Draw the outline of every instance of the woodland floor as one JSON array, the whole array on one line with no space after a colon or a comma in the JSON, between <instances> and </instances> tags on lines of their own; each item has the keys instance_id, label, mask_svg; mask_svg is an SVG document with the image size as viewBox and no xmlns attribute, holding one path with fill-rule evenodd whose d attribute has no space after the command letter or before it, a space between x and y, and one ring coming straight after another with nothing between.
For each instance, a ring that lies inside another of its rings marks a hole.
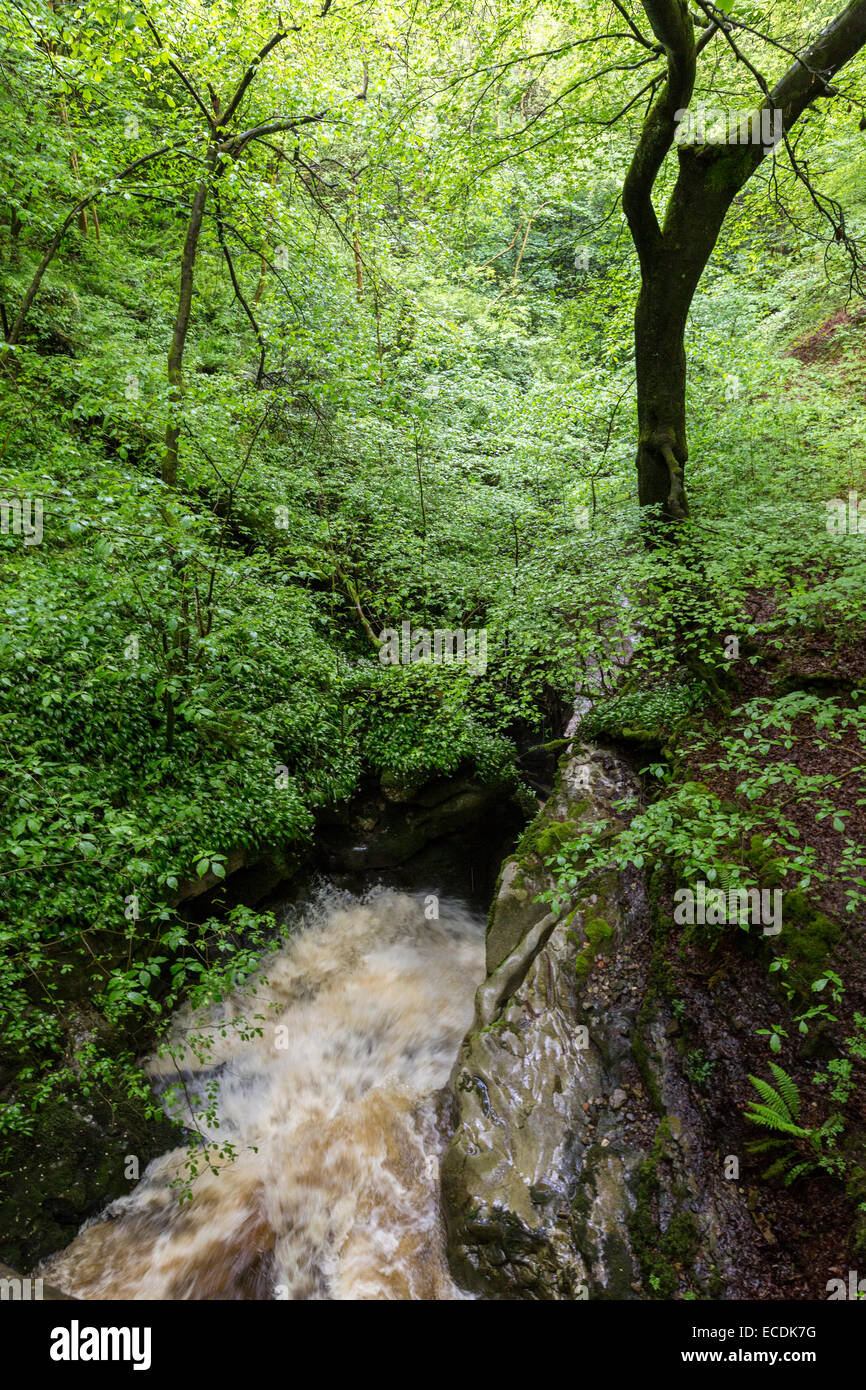
<instances>
[{"instance_id":1,"label":"woodland floor","mask_svg":"<svg viewBox=\"0 0 866 1390\"><path fill-rule=\"evenodd\" d=\"M846 1276L856 1257L850 1243L857 1207L831 1176L810 1174L785 1187L781 1181L761 1179L773 1155L747 1153L756 1129L742 1118L744 1107L756 1097L748 1074L768 1077L768 1038L756 1035L757 1028L786 1027L792 1043L797 1035L785 997L767 970L767 951L734 927L713 945L669 934L664 950L674 990L684 1002L684 1045L699 1098L720 1155L747 1155L741 1166L741 1192L745 1197L759 1237L753 1251L744 1251L737 1290L729 1289L729 1297L771 1299L825 1299L828 1279ZM809 900L843 928L828 961L846 983L842 1003L830 1007L838 1020L814 1028L800 1046L786 1049L784 1065L800 1089L804 1125L822 1122L831 1106L826 1089L814 1083L815 1068L839 1052L856 1013L866 1013L866 954L863 949L864 921L847 912L840 879L831 877ZM731 720L746 700L779 694L781 689L815 689L823 695L833 694L843 707L851 702L852 690L866 681L866 640L842 641L834 631L805 634L791 628L780 650L758 646L759 662L738 664L739 690L732 703ZM804 717L794 725L795 741L791 749L769 751L768 758L793 763L804 772L840 777L835 804L850 813L845 832L866 845L866 787L863 776L845 776L866 760L866 749L859 743L816 748L810 721ZM838 862L842 838L827 819L817 823L808 802L785 806L805 842L817 852L817 868L830 872ZM721 742L711 743L690 764L690 773L726 801L745 809L736 774L707 767L722 753ZM866 1128L866 1067L858 1063L861 1083L842 1112L861 1152ZM774 617L773 597L753 591L748 600L749 617L762 624ZM720 734L731 722L719 715Z\"/></svg>"}]
</instances>

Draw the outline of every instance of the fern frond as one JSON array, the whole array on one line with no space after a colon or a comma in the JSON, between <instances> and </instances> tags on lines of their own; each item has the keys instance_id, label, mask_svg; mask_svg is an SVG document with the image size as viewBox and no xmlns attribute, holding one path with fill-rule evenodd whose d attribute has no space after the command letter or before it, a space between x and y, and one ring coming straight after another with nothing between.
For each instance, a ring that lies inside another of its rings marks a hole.
<instances>
[{"instance_id":1,"label":"fern frond","mask_svg":"<svg viewBox=\"0 0 866 1390\"><path fill-rule=\"evenodd\" d=\"M833 1147L835 1138L844 1131L845 1125L843 1117L837 1112L833 1112L826 1119L819 1128L813 1131L814 1138L820 1143L827 1141Z\"/></svg>"},{"instance_id":2,"label":"fern frond","mask_svg":"<svg viewBox=\"0 0 866 1390\"><path fill-rule=\"evenodd\" d=\"M791 1118L795 1120L799 1117L801 1100L799 1090L796 1084L787 1072L777 1064L771 1061L769 1065L777 1084L779 1093L784 1101Z\"/></svg>"},{"instance_id":3,"label":"fern frond","mask_svg":"<svg viewBox=\"0 0 866 1390\"><path fill-rule=\"evenodd\" d=\"M790 1170L784 1180L784 1185L787 1187L791 1186L796 1179L802 1175L814 1169L815 1165L813 1161L807 1160L798 1164Z\"/></svg>"},{"instance_id":4,"label":"fern frond","mask_svg":"<svg viewBox=\"0 0 866 1390\"><path fill-rule=\"evenodd\" d=\"M789 1119L779 1113L778 1108L752 1101L750 1109L744 1112L745 1118L751 1122L797 1138L808 1138L810 1134L809 1130L795 1124Z\"/></svg>"},{"instance_id":5,"label":"fern frond","mask_svg":"<svg viewBox=\"0 0 866 1390\"><path fill-rule=\"evenodd\" d=\"M764 1171L763 1178L768 1180L778 1177L783 1177L787 1171L792 1161L792 1155L788 1153L779 1158Z\"/></svg>"},{"instance_id":6,"label":"fern frond","mask_svg":"<svg viewBox=\"0 0 866 1390\"><path fill-rule=\"evenodd\" d=\"M766 1153L776 1149L787 1141L778 1137L768 1137L760 1140L750 1141L747 1144L747 1149L750 1154L757 1154Z\"/></svg>"},{"instance_id":7,"label":"fern frond","mask_svg":"<svg viewBox=\"0 0 866 1390\"><path fill-rule=\"evenodd\" d=\"M760 1078L749 1075L749 1080L758 1092L764 1102L781 1118L791 1122L793 1118L782 1095L767 1082Z\"/></svg>"}]
</instances>

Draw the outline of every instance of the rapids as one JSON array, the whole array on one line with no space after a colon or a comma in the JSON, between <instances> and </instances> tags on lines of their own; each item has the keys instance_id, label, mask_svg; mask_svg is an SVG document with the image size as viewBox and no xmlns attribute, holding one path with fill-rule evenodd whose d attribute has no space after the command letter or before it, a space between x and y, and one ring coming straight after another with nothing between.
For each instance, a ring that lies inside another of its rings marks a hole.
<instances>
[{"instance_id":1,"label":"rapids","mask_svg":"<svg viewBox=\"0 0 866 1390\"><path fill-rule=\"evenodd\" d=\"M180 1011L169 1035L173 1055L152 1057L144 1066L157 1088L179 1095L181 1123L224 1150L222 1158L200 1144L168 1152L150 1164L131 1193L115 1201L39 1269L47 1281L83 1299L458 1299L464 1297L447 1272L438 1198L439 1161L446 1141L438 1100L472 1016L474 991L484 974L484 924L459 901L440 899L438 920L427 920L424 896L380 890L358 899L329 889L307 910L300 926L263 963L254 985L198 1015Z\"/></svg>"}]
</instances>

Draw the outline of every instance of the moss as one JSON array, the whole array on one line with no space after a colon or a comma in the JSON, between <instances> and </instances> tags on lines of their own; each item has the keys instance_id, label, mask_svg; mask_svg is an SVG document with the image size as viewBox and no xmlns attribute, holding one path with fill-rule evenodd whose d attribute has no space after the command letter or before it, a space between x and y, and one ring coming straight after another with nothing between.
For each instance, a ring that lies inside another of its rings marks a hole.
<instances>
[{"instance_id":1,"label":"moss","mask_svg":"<svg viewBox=\"0 0 866 1390\"><path fill-rule=\"evenodd\" d=\"M581 979L585 978L589 973L594 959L594 955L588 952L588 948L584 948L578 955L575 960L574 967L576 975Z\"/></svg>"},{"instance_id":2,"label":"moss","mask_svg":"<svg viewBox=\"0 0 866 1390\"><path fill-rule=\"evenodd\" d=\"M577 1190L571 1204L571 1212L573 1217L582 1218L588 1217L592 1207L592 1203L589 1194L585 1185L581 1184Z\"/></svg>"},{"instance_id":3,"label":"moss","mask_svg":"<svg viewBox=\"0 0 866 1390\"><path fill-rule=\"evenodd\" d=\"M515 806L525 822L529 822L538 811L538 798L526 787L521 785L515 790L510 798L511 804Z\"/></svg>"},{"instance_id":4,"label":"moss","mask_svg":"<svg viewBox=\"0 0 866 1390\"><path fill-rule=\"evenodd\" d=\"M632 1042L633 1055L640 1074L655 1109L660 1114L663 1109L663 1103L649 1049L646 1039L646 1034L656 1015L655 1003L652 994L648 990L637 1019Z\"/></svg>"},{"instance_id":5,"label":"moss","mask_svg":"<svg viewBox=\"0 0 866 1390\"><path fill-rule=\"evenodd\" d=\"M791 964L784 975L784 983L794 988L798 999L812 999L812 984L823 972L832 956L843 930L842 926L815 908L801 889L785 892L782 901L782 931L774 940L778 952L790 958Z\"/></svg>"},{"instance_id":6,"label":"moss","mask_svg":"<svg viewBox=\"0 0 866 1390\"><path fill-rule=\"evenodd\" d=\"M486 937L490 934L496 915L499 904L499 898L503 878L506 868L512 863L516 856L512 856L503 861L492 896L487 918ZM512 881L512 888L517 893L525 889L525 883L522 872L518 869Z\"/></svg>"},{"instance_id":7,"label":"moss","mask_svg":"<svg viewBox=\"0 0 866 1390\"><path fill-rule=\"evenodd\" d=\"M607 1273L608 1282L604 1290L596 1293L595 1297L619 1302L631 1299L633 1295L633 1285L636 1272L626 1243L616 1231L607 1231L603 1237L603 1260Z\"/></svg>"},{"instance_id":8,"label":"moss","mask_svg":"<svg viewBox=\"0 0 866 1390\"><path fill-rule=\"evenodd\" d=\"M748 861L755 870L758 879L763 888L776 888L782 883L783 875L779 860L764 837L756 834L751 837L749 844Z\"/></svg>"},{"instance_id":9,"label":"moss","mask_svg":"<svg viewBox=\"0 0 866 1390\"><path fill-rule=\"evenodd\" d=\"M470 1046L485 1034L513 1027L506 1018L498 1018L491 1023L483 1026L477 1032L469 1033L466 1039L465 1045Z\"/></svg>"},{"instance_id":10,"label":"moss","mask_svg":"<svg viewBox=\"0 0 866 1390\"><path fill-rule=\"evenodd\" d=\"M673 1189L676 1208L663 1230L656 1215L661 1184L659 1166L668 1159L671 1136L670 1121L666 1118L659 1123L650 1152L638 1170L636 1188L636 1206L629 1219L629 1233L650 1299L669 1299L676 1293L692 1268L700 1243L698 1223L693 1214L682 1207L687 1195L679 1184Z\"/></svg>"},{"instance_id":11,"label":"moss","mask_svg":"<svg viewBox=\"0 0 866 1390\"><path fill-rule=\"evenodd\" d=\"M592 917L585 924L585 932L588 943L597 948L602 942L613 937L613 928L602 917Z\"/></svg>"},{"instance_id":12,"label":"moss","mask_svg":"<svg viewBox=\"0 0 866 1390\"><path fill-rule=\"evenodd\" d=\"M636 1021L632 1044L633 1055L656 1112L663 1115L664 1107L656 1075L656 1068L647 1039L650 1028L656 1018L660 999L674 999L676 991L672 970L664 955L664 944L669 935L669 925L661 907L660 899L665 880L665 871L657 866L651 871L647 886L652 945L646 991Z\"/></svg>"},{"instance_id":13,"label":"moss","mask_svg":"<svg viewBox=\"0 0 866 1390\"><path fill-rule=\"evenodd\" d=\"M579 831L579 823L573 820L555 821L547 819L543 811L529 826L519 841L514 856L520 859L533 855L544 861L556 855L563 845L576 838Z\"/></svg>"},{"instance_id":14,"label":"moss","mask_svg":"<svg viewBox=\"0 0 866 1390\"><path fill-rule=\"evenodd\" d=\"M533 751L551 754L555 753L562 754L566 753L571 744L571 739L559 738L550 741L539 746Z\"/></svg>"},{"instance_id":15,"label":"moss","mask_svg":"<svg viewBox=\"0 0 866 1390\"><path fill-rule=\"evenodd\" d=\"M579 978L583 978L589 973L599 946L613 936L613 928L602 917L591 917L584 923L584 931L586 938L586 944L576 957L574 968Z\"/></svg>"},{"instance_id":16,"label":"moss","mask_svg":"<svg viewBox=\"0 0 866 1390\"><path fill-rule=\"evenodd\" d=\"M521 859L535 852L534 848L537 835L546 823L547 819L546 808L542 808L525 829L517 843L512 857Z\"/></svg>"}]
</instances>

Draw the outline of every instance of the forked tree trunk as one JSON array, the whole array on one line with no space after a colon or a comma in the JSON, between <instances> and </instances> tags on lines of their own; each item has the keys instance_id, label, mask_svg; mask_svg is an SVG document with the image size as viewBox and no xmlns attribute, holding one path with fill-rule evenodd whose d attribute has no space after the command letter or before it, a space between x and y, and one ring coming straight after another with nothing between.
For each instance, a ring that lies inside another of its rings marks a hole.
<instances>
[{"instance_id":1,"label":"forked tree trunk","mask_svg":"<svg viewBox=\"0 0 866 1390\"><path fill-rule=\"evenodd\" d=\"M731 203L770 150L762 144L683 144L678 147L679 171L661 226L653 204L653 189L664 160L674 144L678 119L689 105L694 89L698 54L716 33L711 27L696 46L693 23L686 0L643 0L643 7L667 61L667 79L646 120L624 184L623 206L639 257L642 281L635 316L635 345L639 436L637 455L638 493L641 506L658 509L663 521L675 522L688 514L684 482L687 457L685 328L690 305ZM866 45L866 0L855 0L814 39L766 95L751 131L777 130L779 121L785 135L816 98L834 95L828 80ZM766 123L760 113L776 113Z\"/></svg>"}]
</instances>

